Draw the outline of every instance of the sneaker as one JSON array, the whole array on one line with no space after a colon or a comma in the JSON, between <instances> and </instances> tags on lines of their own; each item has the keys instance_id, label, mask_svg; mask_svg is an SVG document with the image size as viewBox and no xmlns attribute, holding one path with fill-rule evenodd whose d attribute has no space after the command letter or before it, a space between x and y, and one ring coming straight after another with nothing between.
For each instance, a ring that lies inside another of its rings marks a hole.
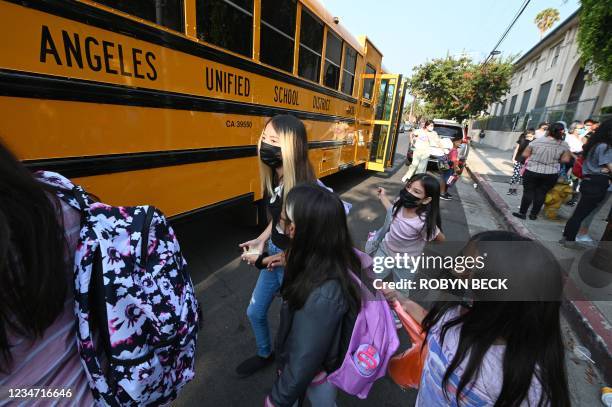
<instances>
[{"instance_id":1,"label":"sneaker","mask_svg":"<svg viewBox=\"0 0 612 407\"><path fill-rule=\"evenodd\" d=\"M563 238L559 240L559 244L560 244L566 248L571 249L578 249L579 247L579 245L574 241L568 241L564 236Z\"/></svg>"},{"instance_id":2,"label":"sneaker","mask_svg":"<svg viewBox=\"0 0 612 407\"><path fill-rule=\"evenodd\" d=\"M257 355L243 361L236 369L237 375L241 378L245 378L250 376L260 370L266 367L273 362L275 357L273 351L266 359Z\"/></svg>"},{"instance_id":3,"label":"sneaker","mask_svg":"<svg viewBox=\"0 0 612 407\"><path fill-rule=\"evenodd\" d=\"M566 204L567 206L574 207L576 205L576 201L568 201Z\"/></svg>"},{"instance_id":4,"label":"sneaker","mask_svg":"<svg viewBox=\"0 0 612 407\"><path fill-rule=\"evenodd\" d=\"M530 220L535 220L537 219L537 215L535 214L530 214L529 217Z\"/></svg>"},{"instance_id":5,"label":"sneaker","mask_svg":"<svg viewBox=\"0 0 612 407\"><path fill-rule=\"evenodd\" d=\"M523 214L519 212L513 212L512 215L518 218L525 220L526 218L526 214Z\"/></svg>"},{"instance_id":6,"label":"sneaker","mask_svg":"<svg viewBox=\"0 0 612 407\"><path fill-rule=\"evenodd\" d=\"M448 193L443 193L445 194L440 194L440 199L450 201L448 200L452 200L452 195Z\"/></svg>"},{"instance_id":7,"label":"sneaker","mask_svg":"<svg viewBox=\"0 0 612 407\"><path fill-rule=\"evenodd\" d=\"M515 189L509 189L507 193L507 195L511 196L512 195L517 195L517 190Z\"/></svg>"}]
</instances>

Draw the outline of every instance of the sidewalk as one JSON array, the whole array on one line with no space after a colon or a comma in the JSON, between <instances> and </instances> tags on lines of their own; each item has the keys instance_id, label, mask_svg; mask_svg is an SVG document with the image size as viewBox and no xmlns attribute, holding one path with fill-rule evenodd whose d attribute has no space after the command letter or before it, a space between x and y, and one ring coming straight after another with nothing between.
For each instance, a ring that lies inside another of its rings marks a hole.
<instances>
[{"instance_id":1,"label":"sidewalk","mask_svg":"<svg viewBox=\"0 0 612 407\"><path fill-rule=\"evenodd\" d=\"M503 151L490 146L473 143L468 160L468 172L489 201L494 205L510 229L525 236L538 240L550 250L568 273L567 291L575 301L568 301L564 308L565 316L591 352L593 358L609 384L612 378L612 284L597 289L585 283L577 270L584 264L584 259L594 251L588 248L568 249L559 244L565 222L575 209L564 204L559 211L559 220L547 220L542 213L536 221L514 218L511 214L519 209L522 192L521 187L517 196L506 195L508 188L508 181L512 172L511 151ZM601 237L606 226L605 219L610 209L610 202L596 214L589 231L590 236L597 240Z\"/></svg>"}]
</instances>

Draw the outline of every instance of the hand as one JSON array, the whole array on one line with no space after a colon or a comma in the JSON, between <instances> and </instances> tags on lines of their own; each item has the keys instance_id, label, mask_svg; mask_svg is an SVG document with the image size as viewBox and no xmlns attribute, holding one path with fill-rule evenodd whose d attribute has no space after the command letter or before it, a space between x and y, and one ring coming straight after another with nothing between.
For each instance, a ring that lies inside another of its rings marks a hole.
<instances>
[{"instance_id":1,"label":"hand","mask_svg":"<svg viewBox=\"0 0 612 407\"><path fill-rule=\"evenodd\" d=\"M243 252L241 256L241 260L246 261L249 265L254 264L254 263L260 254L264 252L265 241L257 239L255 239L239 244L239 247L243 249Z\"/></svg>"},{"instance_id":2,"label":"hand","mask_svg":"<svg viewBox=\"0 0 612 407\"><path fill-rule=\"evenodd\" d=\"M242 261L244 261L249 265L254 265L259 257L259 254L246 254L242 253L244 254L241 257Z\"/></svg>"},{"instance_id":3,"label":"hand","mask_svg":"<svg viewBox=\"0 0 612 407\"><path fill-rule=\"evenodd\" d=\"M379 289L391 307L394 305L395 301L398 301L399 293L395 290L393 290L386 288Z\"/></svg>"},{"instance_id":4,"label":"hand","mask_svg":"<svg viewBox=\"0 0 612 407\"><path fill-rule=\"evenodd\" d=\"M385 188L379 187L376 190L376 196L380 199L386 198L386 192Z\"/></svg>"},{"instance_id":5,"label":"hand","mask_svg":"<svg viewBox=\"0 0 612 407\"><path fill-rule=\"evenodd\" d=\"M274 267L283 267L286 265L286 261L284 252L280 252L280 253L270 256L267 257L262 260L262 263L267 266L268 271L272 271Z\"/></svg>"}]
</instances>

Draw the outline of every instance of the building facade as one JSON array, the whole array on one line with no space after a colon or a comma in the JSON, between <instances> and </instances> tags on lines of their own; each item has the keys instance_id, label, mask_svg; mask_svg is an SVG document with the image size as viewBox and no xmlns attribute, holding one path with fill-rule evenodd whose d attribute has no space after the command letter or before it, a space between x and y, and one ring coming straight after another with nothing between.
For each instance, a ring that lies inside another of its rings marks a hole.
<instances>
[{"instance_id":1,"label":"building facade","mask_svg":"<svg viewBox=\"0 0 612 407\"><path fill-rule=\"evenodd\" d=\"M573 121L591 118L601 119L611 115L612 103L612 83L597 80L581 64L578 50L577 35L580 10L577 10L516 61L514 67L510 91L497 102L488 107L488 117L472 123L476 140L482 128L486 135L482 142L504 149L512 149L519 133L527 128L536 127L541 122L565 121L568 125Z\"/></svg>"}]
</instances>

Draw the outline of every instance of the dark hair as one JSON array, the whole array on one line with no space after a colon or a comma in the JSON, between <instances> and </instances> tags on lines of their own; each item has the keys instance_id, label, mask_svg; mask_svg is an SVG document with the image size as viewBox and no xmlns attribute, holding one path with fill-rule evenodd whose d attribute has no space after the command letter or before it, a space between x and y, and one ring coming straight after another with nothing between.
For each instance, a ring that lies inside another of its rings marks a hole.
<instances>
[{"instance_id":1,"label":"dark hair","mask_svg":"<svg viewBox=\"0 0 612 407\"><path fill-rule=\"evenodd\" d=\"M549 123L547 122L542 122L538 124L538 129L546 125L547 126L549 126Z\"/></svg>"},{"instance_id":2,"label":"dark hair","mask_svg":"<svg viewBox=\"0 0 612 407\"><path fill-rule=\"evenodd\" d=\"M548 136L549 136L557 140L563 140L564 136L565 127L562 123L558 122L556 122L549 127L548 132Z\"/></svg>"},{"instance_id":3,"label":"dark hair","mask_svg":"<svg viewBox=\"0 0 612 407\"><path fill-rule=\"evenodd\" d=\"M487 352L498 338L505 341L502 372L502 387L495 406L519 406L528 396L534 374L543 388L538 407L547 403L553 406L570 406L565 365L564 348L560 323L560 309L563 286L561 268L551 252L540 243L508 231L486 231L473 236L462 252L475 255L486 253L486 267L478 272L478 278L512 277L509 284L511 293L500 295L500 291L485 292L469 306L459 302L437 302L424 319L422 325L426 334L430 335L433 327L452 309L462 307L457 317L445 321L440 328L440 340L442 344L450 329L457 327L461 330L457 349L444 375L441 386L448 400L448 385L452 374L463 364L465 369L456 386L455 400L458 405L462 394L480 374L483 361ZM518 247L522 250L519 257L510 253ZM527 297L532 301L518 301Z\"/></svg>"},{"instance_id":4,"label":"dark hair","mask_svg":"<svg viewBox=\"0 0 612 407\"><path fill-rule=\"evenodd\" d=\"M591 118L589 118L584 121L585 126L588 123L592 124L591 125L599 123L599 122Z\"/></svg>"},{"instance_id":5,"label":"dark hair","mask_svg":"<svg viewBox=\"0 0 612 407\"><path fill-rule=\"evenodd\" d=\"M356 286L349 274L349 270L359 276L361 271L361 263L354 250L354 246L348 229L346 216L343 204L337 196L323 187L313 184L303 184L295 187L289 192L285 206L288 220L295 225L295 234L286 253L286 264L283 284L280 293L293 309L301 309L313 290L329 280L335 279L340 283L342 290L351 310L357 312L360 307L360 296Z\"/></svg>"},{"instance_id":6,"label":"dark hair","mask_svg":"<svg viewBox=\"0 0 612 407\"><path fill-rule=\"evenodd\" d=\"M531 127L527 129L525 133L525 134L529 134L529 133L533 134L535 133L535 129Z\"/></svg>"},{"instance_id":7,"label":"dark hair","mask_svg":"<svg viewBox=\"0 0 612 407\"><path fill-rule=\"evenodd\" d=\"M32 340L40 338L48 327L53 323L63 309L69 283L66 260L66 243L60 205L49 188L38 182L24 166L0 142L0 371L10 372L12 363L11 347L15 345L9 342L9 333Z\"/></svg>"},{"instance_id":8,"label":"dark hair","mask_svg":"<svg viewBox=\"0 0 612 407\"><path fill-rule=\"evenodd\" d=\"M583 154L586 160L589 153L597 144L603 143L607 145L607 149L612 147L612 119L608 119L603 121L599 128L589 137L587 141L583 147Z\"/></svg>"},{"instance_id":9,"label":"dark hair","mask_svg":"<svg viewBox=\"0 0 612 407\"><path fill-rule=\"evenodd\" d=\"M416 211L419 216L425 213L425 225L426 235L428 240L433 238L436 227L442 231L441 222L439 198L440 194L440 188L439 181L434 177L425 173L420 174L416 174L405 184L404 188L408 188L413 182L419 181L422 183L425 190L425 197L430 197L431 199L428 204L419 206ZM394 217L395 217L402 207L401 200L397 200L393 206L392 212Z\"/></svg>"},{"instance_id":10,"label":"dark hair","mask_svg":"<svg viewBox=\"0 0 612 407\"><path fill-rule=\"evenodd\" d=\"M430 125L435 123L432 121L434 120L428 120L430 119L426 120L423 127L425 128Z\"/></svg>"},{"instance_id":11,"label":"dark hair","mask_svg":"<svg viewBox=\"0 0 612 407\"><path fill-rule=\"evenodd\" d=\"M455 134L451 139L452 142L458 141L462 141L463 140L463 136L460 134Z\"/></svg>"}]
</instances>

